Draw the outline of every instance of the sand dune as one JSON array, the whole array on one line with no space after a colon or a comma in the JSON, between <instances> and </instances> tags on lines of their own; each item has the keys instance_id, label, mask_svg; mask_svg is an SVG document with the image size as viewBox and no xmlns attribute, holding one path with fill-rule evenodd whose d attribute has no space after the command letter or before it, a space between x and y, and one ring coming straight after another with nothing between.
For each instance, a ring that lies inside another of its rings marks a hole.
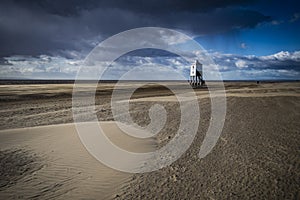
<instances>
[{"instance_id":1,"label":"sand dune","mask_svg":"<svg viewBox=\"0 0 300 200\"><path fill-rule=\"evenodd\" d=\"M14 171L16 172L23 168L28 168L29 174L26 174L23 170L19 177L15 174L7 174L12 178L6 177L8 182L2 184L0 191L0 199L20 198L40 198L44 199L53 198L64 198L89 199L94 198L109 199L114 197L120 189L121 186L129 180L130 174L122 173L107 167L100 163L87 152L81 143L77 134L74 124L63 124L29 128L13 129L0 132L0 144L2 152L6 152L3 157L2 163L1 174L5 175L9 167L17 168ZM114 122L102 122L101 126L109 138L117 145L130 151L139 152L151 151L155 146L155 141L152 139L145 140L135 139L126 135L118 128ZM22 158L22 152L27 156L23 159L31 158L31 161L27 163L17 159L19 154ZM9 163L14 162L12 166Z\"/></svg>"}]
</instances>

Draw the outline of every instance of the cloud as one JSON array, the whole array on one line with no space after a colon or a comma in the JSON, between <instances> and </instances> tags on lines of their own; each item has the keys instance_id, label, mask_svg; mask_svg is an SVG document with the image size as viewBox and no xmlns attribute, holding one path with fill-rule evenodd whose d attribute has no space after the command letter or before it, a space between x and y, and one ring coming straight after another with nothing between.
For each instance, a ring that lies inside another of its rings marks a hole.
<instances>
[{"instance_id":1,"label":"cloud","mask_svg":"<svg viewBox=\"0 0 300 200\"><path fill-rule=\"evenodd\" d=\"M235 62L236 67L239 68L247 68L248 66L246 61L243 60L239 60Z\"/></svg>"},{"instance_id":2,"label":"cloud","mask_svg":"<svg viewBox=\"0 0 300 200\"><path fill-rule=\"evenodd\" d=\"M158 26L183 30L194 35L212 34L247 28L252 28L263 22L270 20L270 17L264 15L256 11L241 8L241 6L251 4L251 1L232 0L224 1L197 1L189 0L185 1L175 0L160 1L156 0L143 1L135 0L126 1L118 0L105 1L83 0L68 1L64 0L59 1L37 0L31 1L27 0L23 1L18 0L14 1L2 1L0 9L0 57L14 55L31 55L36 56L44 54L54 56L59 55L72 58L73 54L68 54L71 52L79 52L79 56L87 53L98 43L102 40L112 35L124 30L145 26Z\"/></svg>"},{"instance_id":3,"label":"cloud","mask_svg":"<svg viewBox=\"0 0 300 200\"><path fill-rule=\"evenodd\" d=\"M246 49L247 47L246 43L241 43L240 46L242 49Z\"/></svg>"},{"instance_id":4,"label":"cloud","mask_svg":"<svg viewBox=\"0 0 300 200\"><path fill-rule=\"evenodd\" d=\"M290 20L291 23L298 21L300 17L300 13L294 13Z\"/></svg>"},{"instance_id":5,"label":"cloud","mask_svg":"<svg viewBox=\"0 0 300 200\"><path fill-rule=\"evenodd\" d=\"M211 53L212 57L217 65L222 66L224 68L219 68L224 78L231 79L293 79L300 80L300 51L290 52L286 51L282 51L271 55L263 56L246 55L246 56L241 55L227 54L222 54L218 52Z\"/></svg>"},{"instance_id":6,"label":"cloud","mask_svg":"<svg viewBox=\"0 0 300 200\"><path fill-rule=\"evenodd\" d=\"M279 25L285 22L282 20L272 20L271 23L273 25Z\"/></svg>"},{"instance_id":7,"label":"cloud","mask_svg":"<svg viewBox=\"0 0 300 200\"><path fill-rule=\"evenodd\" d=\"M300 62L300 51L291 52L285 51L281 51L272 55L264 56L259 57L259 59L263 60L264 61L274 61L274 60L278 61L289 62L289 61L291 62L295 61L293 62Z\"/></svg>"},{"instance_id":8,"label":"cloud","mask_svg":"<svg viewBox=\"0 0 300 200\"><path fill-rule=\"evenodd\" d=\"M57 1L57 0L50 1L44 0L18 0L17 3L21 6L30 9L39 9L46 13L64 16L78 16L84 10L88 11L93 10L97 8L110 9L119 9L128 11L132 12L150 14L166 13L175 12L207 12L213 10L217 8L221 8L230 6L245 5L251 4L254 1L250 0L237 0L215 1L200 1L188 0L184 1L178 0L164 0L166 1L154 0L143 1L137 0L131 0L127 1L121 0L109 0L111 1L101 0L96 1L94 0L73 0L71 4L70 1L64 0Z\"/></svg>"},{"instance_id":9,"label":"cloud","mask_svg":"<svg viewBox=\"0 0 300 200\"><path fill-rule=\"evenodd\" d=\"M12 65L12 64L8 62L9 61L4 58L0 58L0 66L3 65L4 66L8 65Z\"/></svg>"},{"instance_id":10,"label":"cloud","mask_svg":"<svg viewBox=\"0 0 300 200\"><path fill-rule=\"evenodd\" d=\"M35 57L29 56L15 56L5 57L5 64L0 65L1 68L0 73L0 78L18 78L25 79L23 78L40 79L58 79L63 78L61 79L71 78L71 79L75 78L76 73L80 66L81 60L73 60L62 57L56 57L44 55Z\"/></svg>"},{"instance_id":11,"label":"cloud","mask_svg":"<svg viewBox=\"0 0 300 200\"><path fill-rule=\"evenodd\" d=\"M219 71L224 79L230 80L271 79L287 79L300 80L300 51L290 52L283 51L267 56L255 56L253 55L245 56L230 54L223 54L219 52L211 52L210 55L215 63L205 67L208 77L213 77L211 75ZM191 62L173 54L160 51L156 52L152 49L146 50L139 50L124 55L117 59L108 69L102 78L105 79L119 79L122 75L130 70L134 69L134 76L131 76L131 79L148 80L154 79L167 80L172 79L176 76L170 76L170 71L180 74L187 78L189 77L189 68ZM82 64L82 60L78 59L72 59L56 56L41 55L36 57L28 56L15 56L7 57L1 63L0 78L38 78L55 79L59 78L66 79L74 79L78 70ZM109 64L104 62L103 66ZM88 73L94 73L93 71ZM85 77L88 79L88 75ZM189 56L188 52L186 55Z\"/></svg>"}]
</instances>

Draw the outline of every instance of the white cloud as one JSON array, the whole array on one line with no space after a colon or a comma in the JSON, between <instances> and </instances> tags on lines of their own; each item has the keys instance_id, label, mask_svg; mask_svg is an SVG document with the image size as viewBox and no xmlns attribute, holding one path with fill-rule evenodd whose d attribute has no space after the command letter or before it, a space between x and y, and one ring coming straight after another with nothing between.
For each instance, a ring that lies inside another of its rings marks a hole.
<instances>
[{"instance_id":1,"label":"white cloud","mask_svg":"<svg viewBox=\"0 0 300 200\"><path fill-rule=\"evenodd\" d=\"M291 52L283 51L280 52L267 56L243 55L223 54L219 52L215 52L211 53L211 55L218 66L219 70L221 71L222 75L225 79L293 79L300 80L300 51Z\"/></svg>"},{"instance_id":2,"label":"white cloud","mask_svg":"<svg viewBox=\"0 0 300 200\"><path fill-rule=\"evenodd\" d=\"M248 66L246 62L247 61L241 60L239 60L235 62L236 67L239 68L247 68Z\"/></svg>"},{"instance_id":3,"label":"white cloud","mask_svg":"<svg viewBox=\"0 0 300 200\"><path fill-rule=\"evenodd\" d=\"M161 36L159 38L165 42L166 44L171 45L181 44L187 42L188 40L188 38L187 37L183 37L183 35L179 34L176 35L172 34L167 34L163 31L160 31Z\"/></svg>"},{"instance_id":4,"label":"white cloud","mask_svg":"<svg viewBox=\"0 0 300 200\"><path fill-rule=\"evenodd\" d=\"M79 64L83 61L79 60L68 59L61 57L57 57L51 56L41 55L37 57L27 56L13 56L5 58L9 65L2 65L1 69L0 78L47 78L53 79L58 78L74 78L76 73L79 68Z\"/></svg>"},{"instance_id":5,"label":"white cloud","mask_svg":"<svg viewBox=\"0 0 300 200\"><path fill-rule=\"evenodd\" d=\"M220 72L225 79L270 79L275 78L300 79L300 51L290 52L282 51L280 52L266 56L259 56L249 55L245 56L230 54L223 54L219 52L213 52L209 53L210 57L214 60L215 63L207 63L203 68L207 78L214 77L213 74ZM78 59L69 59L61 57L49 56L42 55L37 57L25 56L17 56L7 57L0 63L0 78L28 78L67 79L71 79L75 78L77 72L84 62ZM171 79L166 70L171 68L174 73L179 73L188 78L190 64L193 60L192 53L204 58L209 52L186 52L185 54L191 59L187 61L180 57L172 56L138 56L126 55L121 57L114 62L104 74L103 79L119 79L125 73L134 68L138 74L137 79ZM95 72L86 68L86 75L84 78L88 78ZM99 67L108 65L108 62L96 63Z\"/></svg>"},{"instance_id":6,"label":"white cloud","mask_svg":"<svg viewBox=\"0 0 300 200\"><path fill-rule=\"evenodd\" d=\"M300 51L296 51L291 53L287 51L281 51L272 55L258 57L262 60L272 60L287 61L287 60L298 61L296 62L300 61Z\"/></svg>"}]
</instances>

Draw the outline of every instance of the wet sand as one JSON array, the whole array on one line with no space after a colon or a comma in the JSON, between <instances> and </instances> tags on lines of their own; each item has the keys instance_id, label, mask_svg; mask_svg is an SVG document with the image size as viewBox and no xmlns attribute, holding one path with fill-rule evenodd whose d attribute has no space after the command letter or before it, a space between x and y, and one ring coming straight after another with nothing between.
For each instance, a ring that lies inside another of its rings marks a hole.
<instances>
[{"instance_id":1,"label":"wet sand","mask_svg":"<svg viewBox=\"0 0 300 200\"><path fill-rule=\"evenodd\" d=\"M246 83L226 83L227 113L224 128L218 143L210 154L202 159L198 159L198 153L208 126L210 118L210 101L207 89L195 89L201 110L200 124L197 135L192 145L184 155L170 166L154 172L142 174L128 174L119 172L106 167L91 156L81 144L74 128L72 116L72 84L12 85L0 85L0 140L1 174L0 195L1 199L8 198L12 199L21 198L46 199L50 198L65 199L114 199L243 199L300 199L300 181L300 128L300 83L264 83L260 84ZM163 146L172 138L177 130L180 119L180 111L178 107L178 103L170 91L155 84L147 86L135 92L130 103L131 115L137 124L144 126L149 123L148 109L154 104L159 103L165 107L168 113L167 124L154 140L139 141L139 145L134 141L129 142L119 135L120 131L114 126L110 105L110 100L113 84L105 83L98 87L96 99L97 116L100 121L106 121L110 136L119 146L135 151L149 151ZM87 83L82 90L89 88ZM123 89L132 85L128 84Z\"/></svg>"}]
</instances>

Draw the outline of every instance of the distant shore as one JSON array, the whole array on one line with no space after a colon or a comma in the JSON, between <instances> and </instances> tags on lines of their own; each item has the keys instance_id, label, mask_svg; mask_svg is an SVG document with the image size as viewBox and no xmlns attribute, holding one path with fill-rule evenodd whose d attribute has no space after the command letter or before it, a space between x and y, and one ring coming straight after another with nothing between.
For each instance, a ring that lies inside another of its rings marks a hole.
<instances>
[{"instance_id":1,"label":"distant shore","mask_svg":"<svg viewBox=\"0 0 300 200\"><path fill-rule=\"evenodd\" d=\"M56 79L58 80L52 79L4 79L0 79L0 85L8 85L37 84L74 84L76 80L71 79L67 79L63 80L64 79ZM281 79L283 80L277 79L279 80L221 80L224 82L228 82L226 83L233 82L255 82L259 81L261 83L266 83L287 82L300 82L300 80L295 80ZM120 82L188 82L188 80L124 80ZM95 80L77 80L77 82L82 83L94 83L98 81L98 83L115 83L119 81L120 80L99 80L101 81ZM219 82L221 81L211 80L206 80L206 82Z\"/></svg>"}]
</instances>

